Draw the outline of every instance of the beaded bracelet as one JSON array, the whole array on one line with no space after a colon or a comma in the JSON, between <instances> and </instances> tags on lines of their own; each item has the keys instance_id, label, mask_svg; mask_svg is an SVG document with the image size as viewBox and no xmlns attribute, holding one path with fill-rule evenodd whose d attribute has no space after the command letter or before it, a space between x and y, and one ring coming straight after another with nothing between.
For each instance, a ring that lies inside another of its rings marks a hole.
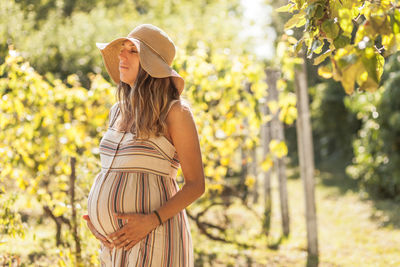
<instances>
[{"instance_id":1,"label":"beaded bracelet","mask_svg":"<svg viewBox=\"0 0 400 267\"><path fill-rule=\"evenodd\" d=\"M157 216L161 226L162 222L162 221L160 216L156 210L154 210L154 212Z\"/></svg>"}]
</instances>

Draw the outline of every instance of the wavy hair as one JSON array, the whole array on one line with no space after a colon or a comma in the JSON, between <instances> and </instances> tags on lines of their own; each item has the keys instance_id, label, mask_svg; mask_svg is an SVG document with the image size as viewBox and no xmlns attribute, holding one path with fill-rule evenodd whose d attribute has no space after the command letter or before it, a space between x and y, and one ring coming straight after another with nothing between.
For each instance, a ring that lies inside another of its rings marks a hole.
<instances>
[{"instance_id":1,"label":"wavy hair","mask_svg":"<svg viewBox=\"0 0 400 267\"><path fill-rule=\"evenodd\" d=\"M170 101L181 98L177 89L174 85L171 77L161 78L156 78L149 75L139 64L139 68L137 77L132 89L130 85L121 81L118 86L116 94L122 116L119 129L133 133L138 138L147 138L152 135L159 136L167 132L166 117Z\"/></svg>"}]
</instances>

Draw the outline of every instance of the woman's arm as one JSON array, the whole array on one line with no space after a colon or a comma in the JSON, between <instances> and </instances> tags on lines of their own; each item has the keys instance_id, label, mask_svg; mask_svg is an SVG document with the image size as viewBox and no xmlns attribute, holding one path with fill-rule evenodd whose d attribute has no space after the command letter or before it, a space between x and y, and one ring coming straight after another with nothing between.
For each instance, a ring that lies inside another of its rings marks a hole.
<instances>
[{"instance_id":1,"label":"woman's arm","mask_svg":"<svg viewBox=\"0 0 400 267\"><path fill-rule=\"evenodd\" d=\"M180 163L184 178L184 184L182 188L162 206L157 210L163 222L164 222L178 213L189 205L203 194L205 190L205 184L204 173L198 135L193 116L189 108L177 101L178 104L174 104L169 111L167 118L167 126L179 158ZM154 214L152 214L157 225L159 224L158 217Z\"/></svg>"}]
</instances>

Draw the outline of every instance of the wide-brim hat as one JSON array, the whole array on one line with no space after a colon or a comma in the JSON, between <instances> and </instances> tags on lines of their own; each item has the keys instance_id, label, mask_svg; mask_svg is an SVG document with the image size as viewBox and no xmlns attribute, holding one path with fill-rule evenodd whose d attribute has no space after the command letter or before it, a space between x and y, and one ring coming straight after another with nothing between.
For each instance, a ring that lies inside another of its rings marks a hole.
<instances>
[{"instance_id":1,"label":"wide-brim hat","mask_svg":"<svg viewBox=\"0 0 400 267\"><path fill-rule=\"evenodd\" d=\"M176 49L174 43L164 31L154 25L148 24L142 24L133 29L128 35L127 37L119 37L108 43L96 43L96 45L100 50L108 73L112 79L118 85L120 81L119 62L118 57L122 43L126 40L130 40L136 47L138 51L140 64L145 71L152 77L159 78L172 77L173 82L180 95L184 88L184 79L171 67L175 54Z\"/></svg>"}]
</instances>

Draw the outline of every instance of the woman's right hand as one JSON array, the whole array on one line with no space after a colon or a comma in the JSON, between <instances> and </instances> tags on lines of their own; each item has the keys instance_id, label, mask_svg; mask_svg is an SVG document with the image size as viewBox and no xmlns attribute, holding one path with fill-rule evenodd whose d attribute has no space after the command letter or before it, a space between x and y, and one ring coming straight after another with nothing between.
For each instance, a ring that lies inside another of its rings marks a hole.
<instances>
[{"instance_id":1,"label":"woman's right hand","mask_svg":"<svg viewBox=\"0 0 400 267\"><path fill-rule=\"evenodd\" d=\"M95 229L88 215L84 215L81 217L87 221L87 225L90 230L95 237L99 240L107 247L111 250L113 249L114 245L109 241Z\"/></svg>"}]
</instances>

